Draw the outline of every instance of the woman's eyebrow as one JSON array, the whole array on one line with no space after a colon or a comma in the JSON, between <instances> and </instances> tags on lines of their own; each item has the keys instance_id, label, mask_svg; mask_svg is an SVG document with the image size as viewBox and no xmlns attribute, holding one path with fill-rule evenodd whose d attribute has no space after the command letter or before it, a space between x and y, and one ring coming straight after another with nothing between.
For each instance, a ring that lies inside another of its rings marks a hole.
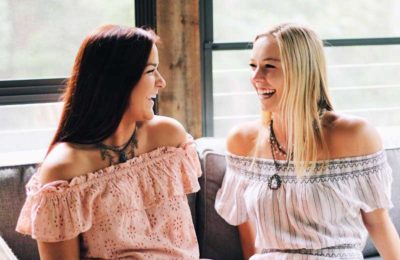
<instances>
[{"instance_id":1,"label":"woman's eyebrow","mask_svg":"<svg viewBox=\"0 0 400 260\"><path fill-rule=\"evenodd\" d=\"M269 57L264 59L262 60L264 61L273 61L280 62L280 59L271 57Z\"/></svg>"},{"instance_id":2,"label":"woman's eyebrow","mask_svg":"<svg viewBox=\"0 0 400 260\"><path fill-rule=\"evenodd\" d=\"M156 63L149 63L145 65L148 66L152 66L156 67L159 65Z\"/></svg>"}]
</instances>

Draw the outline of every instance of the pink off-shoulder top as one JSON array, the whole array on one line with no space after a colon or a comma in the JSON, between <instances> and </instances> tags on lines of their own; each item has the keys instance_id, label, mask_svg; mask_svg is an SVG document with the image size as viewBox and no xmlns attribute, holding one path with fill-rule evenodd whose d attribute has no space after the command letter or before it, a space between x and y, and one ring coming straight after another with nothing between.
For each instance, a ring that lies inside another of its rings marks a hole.
<instances>
[{"instance_id":1,"label":"pink off-shoulder top","mask_svg":"<svg viewBox=\"0 0 400 260\"><path fill-rule=\"evenodd\" d=\"M30 235L35 239L46 242L54 242L68 240L81 235L81 258L121 259L199 259L198 245L186 194L198 191L199 187L197 178L201 175L201 169L194 143L191 141L179 147L161 147L150 152L131 159L126 162L73 178L71 181L56 181L40 186L37 174L33 175L26 187L27 191L27 198L19 217L16 230L21 233Z\"/></svg>"}]
</instances>

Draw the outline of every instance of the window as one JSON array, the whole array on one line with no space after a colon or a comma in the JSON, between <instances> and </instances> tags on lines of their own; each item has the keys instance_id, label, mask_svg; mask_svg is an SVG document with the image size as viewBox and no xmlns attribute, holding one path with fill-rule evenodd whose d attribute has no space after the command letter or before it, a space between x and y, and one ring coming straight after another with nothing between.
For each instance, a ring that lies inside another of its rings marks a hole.
<instances>
[{"instance_id":1,"label":"window","mask_svg":"<svg viewBox=\"0 0 400 260\"><path fill-rule=\"evenodd\" d=\"M210 123L206 126L206 135L224 137L230 128L240 122L258 118L259 114L259 104L250 83L250 72L248 65L252 39L258 34L263 32L270 26L283 22L294 22L309 25L325 40L329 84L336 111L363 117L377 127L385 138L386 143L390 143L395 138L398 144L400 140L394 134L400 130L400 105L398 101L400 96L400 88L398 72L400 71L400 26L400 0L378 2L371 0L364 1L361 9L359 3L344 1L290 1L273 2L267 1L256 1L222 0L213 2L203 1L204 17L213 16L212 23L205 23L204 34L204 77L207 109L205 116ZM229 16L225 15L229 11Z\"/></svg>"},{"instance_id":2,"label":"window","mask_svg":"<svg viewBox=\"0 0 400 260\"><path fill-rule=\"evenodd\" d=\"M15 165L40 161L43 156L54 133L61 111L61 103L57 102L64 80L69 76L75 56L84 37L96 28L105 24L119 24L135 26L135 0L110 1L106 0L90 1L67 1L23 0L19 1L7 0L0 0L0 111L0 165Z\"/></svg>"},{"instance_id":3,"label":"window","mask_svg":"<svg viewBox=\"0 0 400 260\"><path fill-rule=\"evenodd\" d=\"M244 42L251 41L258 34L265 31L269 26L285 22L294 22L309 25L318 33L321 38L326 39L361 38L371 38L392 37L400 35L400 2L397 0L387 0L383 1L367 0L360 2L356 1L336 0L311 0L305 1L301 0L279 1L251 0L253 1L229 0L220 0L218 1L213 1L212 11L214 24L214 42Z\"/></svg>"},{"instance_id":4,"label":"window","mask_svg":"<svg viewBox=\"0 0 400 260\"><path fill-rule=\"evenodd\" d=\"M26 0L14 1L0 0L0 18L1 22L0 29L1 34L0 43L0 80L14 79L58 78L68 76L70 72L75 55L81 42L86 35L100 25L114 23L119 24L134 25L134 4L132 0L110 1L104 0L94 1L50 1L38 0L30 1Z\"/></svg>"}]
</instances>

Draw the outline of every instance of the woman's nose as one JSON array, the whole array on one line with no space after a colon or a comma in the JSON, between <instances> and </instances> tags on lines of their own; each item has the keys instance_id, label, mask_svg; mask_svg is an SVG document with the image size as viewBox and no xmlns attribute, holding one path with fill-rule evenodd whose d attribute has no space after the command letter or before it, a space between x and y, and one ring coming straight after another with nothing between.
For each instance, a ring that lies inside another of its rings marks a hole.
<instances>
[{"instance_id":1,"label":"woman's nose","mask_svg":"<svg viewBox=\"0 0 400 260\"><path fill-rule=\"evenodd\" d=\"M163 88L167 87L166 86L166 82L165 80L159 72L157 72L158 76L156 84L156 87Z\"/></svg>"},{"instance_id":2,"label":"woman's nose","mask_svg":"<svg viewBox=\"0 0 400 260\"><path fill-rule=\"evenodd\" d=\"M252 80L258 82L256 81L260 81L264 80L264 75L261 69L259 68L258 68L253 72L252 79Z\"/></svg>"}]
</instances>

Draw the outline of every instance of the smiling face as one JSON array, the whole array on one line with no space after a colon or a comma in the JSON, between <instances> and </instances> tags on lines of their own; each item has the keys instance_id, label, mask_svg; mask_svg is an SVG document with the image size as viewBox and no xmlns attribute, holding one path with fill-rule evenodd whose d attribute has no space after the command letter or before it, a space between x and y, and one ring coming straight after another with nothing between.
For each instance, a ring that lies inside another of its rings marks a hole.
<instances>
[{"instance_id":1,"label":"smiling face","mask_svg":"<svg viewBox=\"0 0 400 260\"><path fill-rule=\"evenodd\" d=\"M278 45L276 41L271 35L259 37L254 43L250 61L250 66L252 70L251 82L256 91L260 101L262 111L278 112L279 108L279 102L282 95L284 82L283 72L281 64L280 53Z\"/></svg>"},{"instance_id":2,"label":"smiling face","mask_svg":"<svg viewBox=\"0 0 400 260\"><path fill-rule=\"evenodd\" d=\"M159 60L157 47L153 45L150 55L143 73L139 81L133 89L131 93L130 104L126 112L134 121L143 121L152 119L154 116L153 108L154 104L154 100L160 89L165 88L166 84L165 80L161 75L158 70Z\"/></svg>"}]
</instances>

